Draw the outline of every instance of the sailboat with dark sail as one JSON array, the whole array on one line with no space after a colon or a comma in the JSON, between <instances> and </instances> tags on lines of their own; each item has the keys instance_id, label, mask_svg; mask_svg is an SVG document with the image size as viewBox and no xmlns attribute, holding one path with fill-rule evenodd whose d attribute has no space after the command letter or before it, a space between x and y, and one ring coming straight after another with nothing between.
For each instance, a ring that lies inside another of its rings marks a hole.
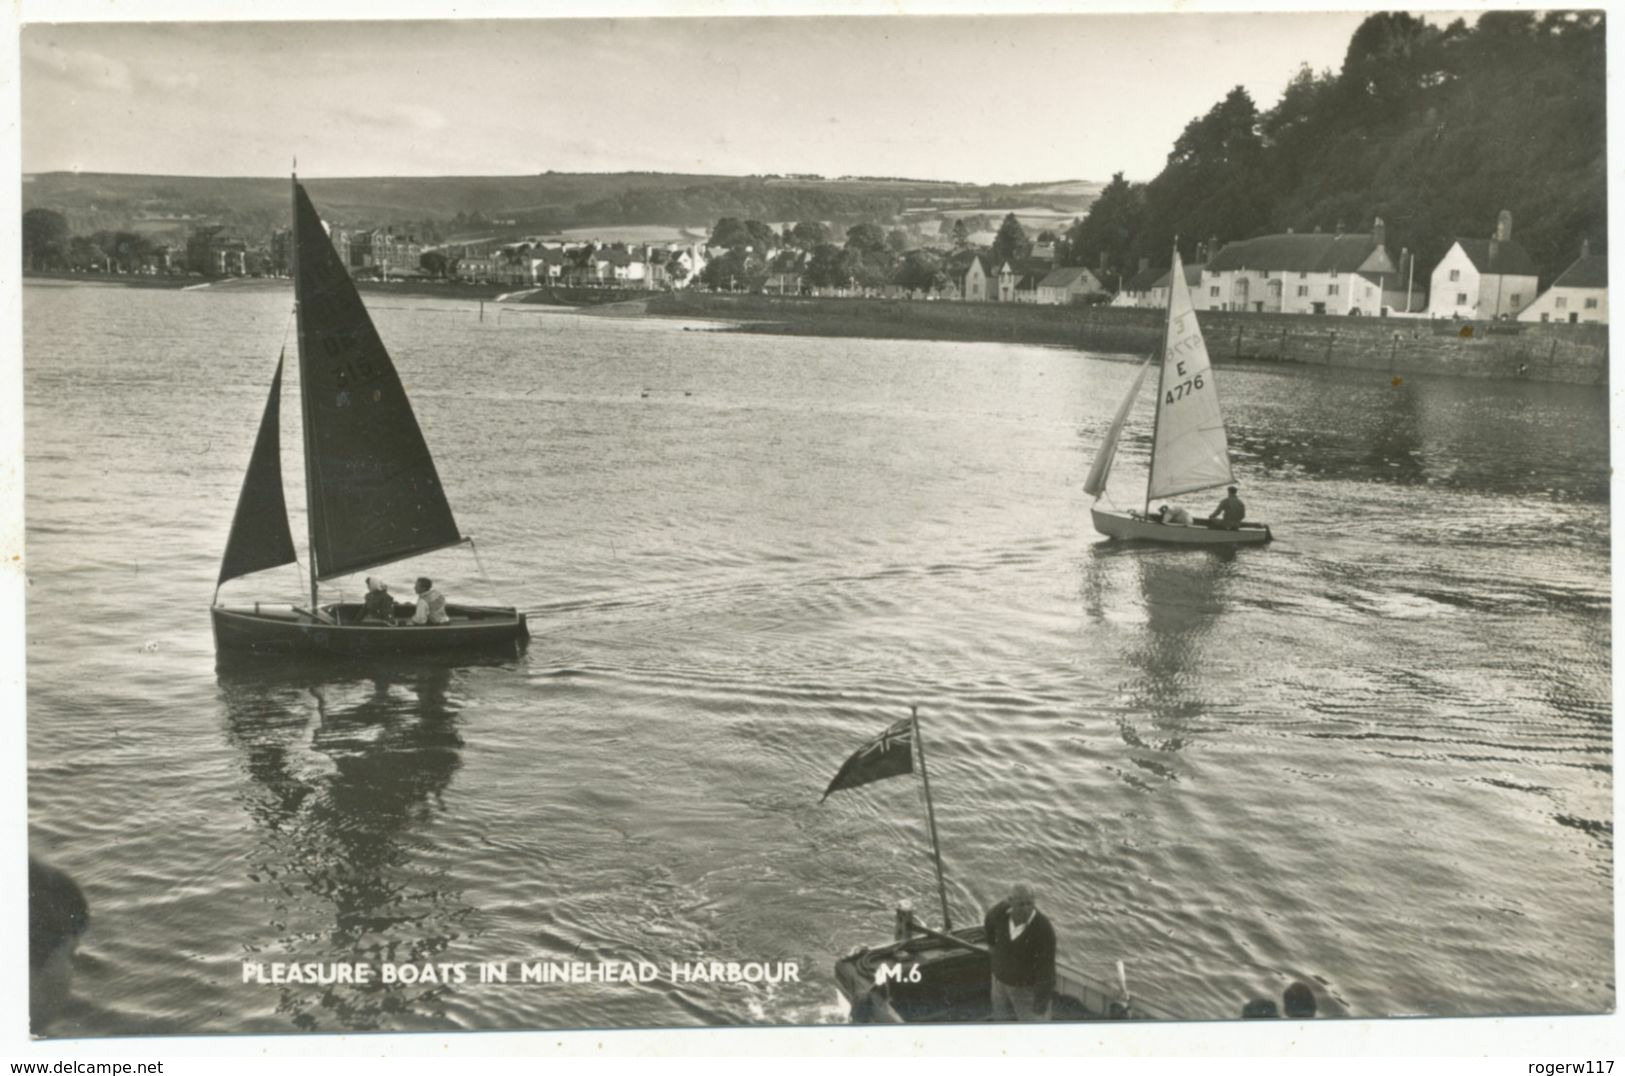
<instances>
[{"instance_id":1,"label":"sailboat with dark sail","mask_svg":"<svg viewBox=\"0 0 1625 1076\"><path fill-rule=\"evenodd\" d=\"M218 605L219 587L229 580L297 561L281 481L279 423L283 357L279 359L228 539L211 611L217 651L349 655L511 649L528 637L526 617L512 608L447 605L448 623L410 626L362 618L361 603L319 604L319 583L467 542L455 521L433 461L393 363L305 190L293 179L293 257L309 539L309 606Z\"/></svg>"},{"instance_id":2,"label":"sailboat with dark sail","mask_svg":"<svg viewBox=\"0 0 1625 1076\"><path fill-rule=\"evenodd\" d=\"M1198 518L1189 524L1165 522L1149 512L1152 500L1223 487L1235 482L1209 354L1199 325L1176 246L1170 272L1170 296L1158 375L1150 464L1142 510L1115 510L1101 507L1098 500L1105 492L1120 436L1152 363L1150 359L1141 369L1118 408L1086 480L1083 490L1098 499L1090 510L1095 530L1112 538L1184 545L1228 546L1267 543L1273 536L1267 525L1250 521L1226 528Z\"/></svg>"}]
</instances>

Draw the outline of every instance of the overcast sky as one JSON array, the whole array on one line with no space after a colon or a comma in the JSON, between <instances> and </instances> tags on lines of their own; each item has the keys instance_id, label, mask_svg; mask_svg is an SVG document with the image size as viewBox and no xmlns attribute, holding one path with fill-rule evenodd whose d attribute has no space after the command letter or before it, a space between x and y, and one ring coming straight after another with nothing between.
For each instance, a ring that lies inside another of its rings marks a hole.
<instances>
[{"instance_id":1,"label":"overcast sky","mask_svg":"<svg viewBox=\"0 0 1625 1076\"><path fill-rule=\"evenodd\" d=\"M44 23L65 8L32 5L21 33L22 169L263 176L287 174L293 156L308 176L527 174L549 170L857 174L999 182L1155 176L1182 127L1240 83L1267 109L1300 65L1337 70L1361 13L1086 15L1073 14L796 17L438 20L403 22L225 22Z\"/></svg>"}]
</instances>

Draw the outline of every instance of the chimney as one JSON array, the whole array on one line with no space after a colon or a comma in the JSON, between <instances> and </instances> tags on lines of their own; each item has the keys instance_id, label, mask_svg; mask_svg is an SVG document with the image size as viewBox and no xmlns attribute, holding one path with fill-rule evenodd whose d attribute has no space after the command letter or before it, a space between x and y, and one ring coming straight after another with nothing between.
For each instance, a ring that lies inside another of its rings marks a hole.
<instances>
[{"instance_id":1,"label":"chimney","mask_svg":"<svg viewBox=\"0 0 1625 1076\"><path fill-rule=\"evenodd\" d=\"M1385 224L1381 217L1375 217L1373 227L1373 240L1375 247L1380 248L1385 247Z\"/></svg>"},{"instance_id":2,"label":"chimney","mask_svg":"<svg viewBox=\"0 0 1625 1076\"><path fill-rule=\"evenodd\" d=\"M1143 273L1149 268L1150 260L1146 255L1139 258L1139 271Z\"/></svg>"},{"instance_id":3,"label":"chimney","mask_svg":"<svg viewBox=\"0 0 1625 1076\"><path fill-rule=\"evenodd\" d=\"M1220 248L1216 236L1210 236L1206 248L1204 263L1211 261L1215 258Z\"/></svg>"},{"instance_id":4,"label":"chimney","mask_svg":"<svg viewBox=\"0 0 1625 1076\"><path fill-rule=\"evenodd\" d=\"M1340 218L1335 225L1335 236L1339 238L1343 235L1343 223Z\"/></svg>"},{"instance_id":5,"label":"chimney","mask_svg":"<svg viewBox=\"0 0 1625 1076\"><path fill-rule=\"evenodd\" d=\"M1590 256L1589 239L1584 237L1582 241L1581 257L1585 258Z\"/></svg>"},{"instance_id":6,"label":"chimney","mask_svg":"<svg viewBox=\"0 0 1625 1076\"><path fill-rule=\"evenodd\" d=\"M1512 215L1509 210L1503 210L1498 215L1495 238L1503 242L1511 240L1512 236Z\"/></svg>"}]
</instances>

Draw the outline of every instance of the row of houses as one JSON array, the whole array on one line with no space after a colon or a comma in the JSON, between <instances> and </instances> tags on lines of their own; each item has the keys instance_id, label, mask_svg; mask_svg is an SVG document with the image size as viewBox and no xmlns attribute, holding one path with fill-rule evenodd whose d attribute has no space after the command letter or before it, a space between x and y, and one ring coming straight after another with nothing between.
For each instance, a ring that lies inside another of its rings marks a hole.
<instances>
[{"instance_id":1,"label":"row of houses","mask_svg":"<svg viewBox=\"0 0 1625 1076\"><path fill-rule=\"evenodd\" d=\"M1390 255L1384 222L1378 217L1368 233L1283 233L1224 244L1210 238L1184 270L1196 309L1273 313L1606 323L1608 319L1606 257L1589 253L1589 243L1543 293L1533 258L1513 237L1511 212L1502 211L1489 238L1458 237L1432 271L1419 278L1415 255L1406 250ZM511 244L445 250L447 274L461 281L512 286L606 286L663 289L695 281L710 258L726 252L696 244L605 245L533 239ZM1085 267L1055 267L1049 250L1021 259L1000 259L972 249L947 257L945 284L932 290L892 285L876 289L811 287L798 269L769 273L761 290L781 294L874 294L968 301L1052 305L1108 301L1108 290L1097 273ZM389 229L350 230L329 229L340 258L354 273L390 277L420 276L425 244ZM186 246L186 269L208 275L244 275L255 256L243 240L212 226L195 231ZM1109 299L1113 306L1163 307L1169 299L1169 270L1142 266ZM272 235L269 271L286 273L291 266L291 236L285 229ZM158 272L172 269L166 249Z\"/></svg>"},{"instance_id":2,"label":"row of houses","mask_svg":"<svg viewBox=\"0 0 1625 1076\"><path fill-rule=\"evenodd\" d=\"M492 283L519 287L551 285L564 287L605 286L630 288L665 289L695 278L707 262L703 246L696 244L601 245L594 243L565 244L554 240L531 240L492 249L465 248L459 253L448 254L448 273L459 280L472 283Z\"/></svg>"},{"instance_id":3,"label":"row of houses","mask_svg":"<svg viewBox=\"0 0 1625 1076\"><path fill-rule=\"evenodd\" d=\"M1538 270L1530 254L1513 238L1511 212L1502 211L1490 238L1458 237L1429 275L1418 280L1415 255L1405 249L1394 259L1387 249L1384 221L1375 219L1371 233L1273 234L1220 246L1211 239L1196 261L1184 268L1196 309L1275 313L1406 316L1482 320L1608 322L1606 257L1592 255L1585 242L1578 257L1543 293L1538 288ZM1170 271L1143 267L1127 281L1112 302L1119 306L1166 306Z\"/></svg>"}]
</instances>

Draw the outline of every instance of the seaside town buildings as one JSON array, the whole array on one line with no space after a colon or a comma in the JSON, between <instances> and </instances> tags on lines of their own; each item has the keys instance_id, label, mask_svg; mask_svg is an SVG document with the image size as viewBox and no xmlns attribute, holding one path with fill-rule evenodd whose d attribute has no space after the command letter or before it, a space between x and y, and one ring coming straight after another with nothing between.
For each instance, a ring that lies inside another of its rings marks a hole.
<instances>
[{"instance_id":1,"label":"seaside town buildings","mask_svg":"<svg viewBox=\"0 0 1625 1076\"><path fill-rule=\"evenodd\" d=\"M1607 260L1605 256L1591 254L1587 240L1582 245L1581 256L1558 276L1551 287L1518 315L1519 321L1534 322L1608 323L1607 291L1608 279Z\"/></svg>"},{"instance_id":2,"label":"seaside town buildings","mask_svg":"<svg viewBox=\"0 0 1625 1076\"><path fill-rule=\"evenodd\" d=\"M1513 215L1503 209L1489 238L1458 237L1429 274L1410 251L1389 252L1385 221L1375 218L1368 233L1290 231L1220 244L1215 237L1201 244L1184 270L1196 309L1269 314L1384 316L1532 322L1607 323L1607 260L1584 245L1579 257L1542 293L1535 261L1513 235ZM328 225L339 258L358 276L389 280L435 276L468 283L523 289L548 286L662 290L695 285L709 260L730 253L703 243L603 243L541 238L435 247L391 228L351 229ZM754 263L772 266L751 280L729 285L777 295L862 296L1048 305L1109 302L1114 307L1165 308L1169 297L1169 270L1145 262L1112 293L1102 272L1081 266L1055 266L1056 243L1034 242L1027 257L998 259L972 245L937 254L942 270L932 285L811 286L805 251L752 251ZM291 272L291 235L285 228L271 233L268 246L256 248L217 224L195 228L181 252L157 246L142 258L141 273L188 271L208 277ZM426 255L437 255L440 262L426 269Z\"/></svg>"},{"instance_id":3,"label":"seaside town buildings","mask_svg":"<svg viewBox=\"0 0 1625 1076\"><path fill-rule=\"evenodd\" d=\"M1512 214L1504 209L1499 215L1494 234L1489 239L1457 238L1434 270L1431 279L1432 313L1436 316L1497 320L1513 318L1537 299L1538 269L1529 254L1512 236Z\"/></svg>"}]
</instances>

